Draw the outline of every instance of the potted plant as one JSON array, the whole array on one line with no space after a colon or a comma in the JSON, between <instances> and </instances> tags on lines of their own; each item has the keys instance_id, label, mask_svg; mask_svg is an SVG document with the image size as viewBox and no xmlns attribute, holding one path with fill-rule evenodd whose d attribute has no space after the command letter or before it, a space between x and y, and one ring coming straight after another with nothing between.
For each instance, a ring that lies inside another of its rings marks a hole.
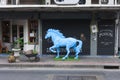
<instances>
[{"instance_id":1,"label":"potted plant","mask_svg":"<svg viewBox=\"0 0 120 80\"><path fill-rule=\"evenodd\" d=\"M14 48L13 46L12 50L14 53L14 55L16 59L16 61L19 61L20 52L23 48L23 43L24 45L23 38L18 38L13 44Z\"/></svg>"}]
</instances>

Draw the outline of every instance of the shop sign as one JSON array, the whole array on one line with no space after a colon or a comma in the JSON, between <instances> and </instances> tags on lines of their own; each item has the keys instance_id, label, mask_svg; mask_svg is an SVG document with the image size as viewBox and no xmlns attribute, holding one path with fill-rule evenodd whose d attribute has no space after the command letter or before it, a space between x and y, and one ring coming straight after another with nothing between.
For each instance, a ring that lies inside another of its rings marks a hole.
<instances>
[{"instance_id":1,"label":"shop sign","mask_svg":"<svg viewBox=\"0 0 120 80\"><path fill-rule=\"evenodd\" d=\"M78 4L79 2L79 0L55 0L53 1L57 4Z\"/></svg>"},{"instance_id":2,"label":"shop sign","mask_svg":"<svg viewBox=\"0 0 120 80\"><path fill-rule=\"evenodd\" d=\"M113 38L113 31L111 30L101 30L99 33L99 38L101 41L99 42L103 45L107 46L113 44L113 42L111 41Z\"/></svg>"}]
</instances>

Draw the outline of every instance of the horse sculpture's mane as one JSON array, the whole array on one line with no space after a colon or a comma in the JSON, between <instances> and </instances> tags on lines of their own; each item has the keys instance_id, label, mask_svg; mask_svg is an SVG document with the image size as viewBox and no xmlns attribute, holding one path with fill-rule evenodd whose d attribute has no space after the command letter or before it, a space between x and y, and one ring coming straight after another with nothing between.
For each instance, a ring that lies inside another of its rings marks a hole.
<instances>
[{"instance_id":1,"label":"horse sculpture's mane","mask_svg":"<svg viewBox=\"0 0 120 80\"><path fill-rule=\"evenodd\" d=\"M66 38L65 37L59 30L52 29L48 29L47 33L48 32L53 32L62 38Z\"/></svg>"}]
</instances>

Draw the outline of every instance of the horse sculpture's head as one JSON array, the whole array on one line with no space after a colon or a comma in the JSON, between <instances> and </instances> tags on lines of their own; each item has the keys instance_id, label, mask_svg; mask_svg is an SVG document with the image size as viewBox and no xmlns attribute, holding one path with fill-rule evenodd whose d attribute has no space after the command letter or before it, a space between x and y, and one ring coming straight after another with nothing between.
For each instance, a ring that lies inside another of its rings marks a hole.
<instances>
[{"instance_id":1,"label":"horse sculpture's head","mask_svg":"<svg viewBox=\"0 0 120 80\"><path fill-rule=\"evenodd\" d=\"M46 32L45 39L47 39L51 37L51 35L52 29L48 29L47 34Z\"/></svg>"},{"instance_id":2,"label":"horse sculpture's head","mask_svg":"<svg viewBox=\"0 0 120 80\"><path fill-rule=\"evenodd\" d=\"M61 34L59 30L52 29L48 29L48 30L45 36L45 39L47 39L54 35L57 36L59 36L61 38L65 38L62 33Z\"/></svg>"},{"instance_id":3,"label":"horse sculpture's head","mask_svg":"<svg viewBox=\"0 0 120 80\"><path fill-rule=\"evenodd\" d=\"M49 33L47 32L45 36L45 39L47 39L51 37Z\"/></svg>"}]
</instances>

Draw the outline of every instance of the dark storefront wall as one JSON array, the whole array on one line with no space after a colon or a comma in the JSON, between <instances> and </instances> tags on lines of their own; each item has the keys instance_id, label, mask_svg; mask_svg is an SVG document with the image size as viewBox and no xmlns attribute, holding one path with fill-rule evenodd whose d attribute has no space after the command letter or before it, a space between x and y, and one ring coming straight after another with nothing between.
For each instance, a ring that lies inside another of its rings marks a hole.
<instances>
[{"instance_id":1,"label":"dark storefront wall","mask_svg":"<svg viewBox=\"0 0 120 80\"><path fill-rule=\"evenodd\" d=\"M79 13L70 12L66 13L62 12L45 13L31 12L19 12L21 11L17 12L13 11L9 12L5 11L4 12L0 12L0 18L1 20L8 19L40 19L38 18L42 19L42 32L43 42L42 46L43 54L48 54L47 51L47 47L48 49L51 45L52 47L52 43L48 43L47 40L44 39L45 33L48 30L46 29L53 28L58 29L65 35L63 36L69 37L73 37L79 39L80 39L80 34L83 33L85 34L86 40L83 45L82 55L83 54L90 54L90 28L91 14L93 13L89 12L77 12ZM97 46L98 44L97 51L97 55L113 55L114 53L115 35L115 25L114 21L115 17L115 13L109 12L101 12L98 15L99 18L104 18L100 20L99 19L98 26L98 41ZM99 37L99 35L103 32L104 34L105 30L107 30L106 32L109 33L111 32L112 36L113 35L112 37L106 36ZM109 18L106 20L104 19Z\"/></svg>"},{"instance_id":2,"label":"dark storefront wall","mask_svg":"<svg viewBox=\"0 0 120 80\"><path fill-rule=\"evenodd\" d=\"M116 20L100 20L98 23L98 31L99 29L98 34L98 40L97 47L98 45L97 51L97 55L114 55L114 51L115 37L115 22L114 21Z\"/></svg>"},{"instance_id":3,"label":"dark storefront wall","mask_svg":"<svg viewBox=\"0 0 120 80\"><path fill-rule=\"evenodd\" d=\"M43 50L42 48L43 52L41 53L46 54L53 54L55 53L51 53L46 49L52 46L52 42L48 40L46 40L44 39L46 32L49 28L59 29L63 34L65 37L72 37L78 39L80 39L80 34L82 33L84 34L86 39L83 43L83 46L82 53L79 54L86 55L90 55L90 20L88 19L49 19L47 20L42 20L42 30L43 34L42 32L43 42L42 41L43 45L42 43ZM59 53L62 54L67 54L65 52ZM70 53L73 54L75 53Z\"/></svg>"},{"instance_id":4,"label":"dark storefront wall","mask_svg":"<svg viewBox=\"0 0 120 80\"><path fill-rule=\"evenodd\" d=\"M37 12L31 11L33 12L29 11L3 11L1 12L0 13L0 18L1 20L8 19L39 19L39 13Z\"/></svg>"}]
</instances>

